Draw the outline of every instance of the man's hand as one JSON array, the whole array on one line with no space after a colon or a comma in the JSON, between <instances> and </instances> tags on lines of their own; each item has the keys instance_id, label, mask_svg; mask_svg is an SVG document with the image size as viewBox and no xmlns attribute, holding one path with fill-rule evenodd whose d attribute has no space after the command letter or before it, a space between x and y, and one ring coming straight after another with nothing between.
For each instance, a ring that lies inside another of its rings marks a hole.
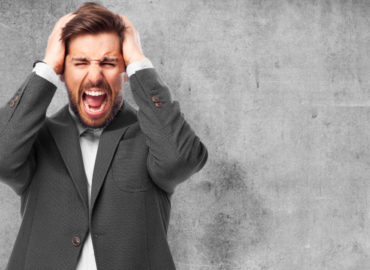
<instances>
[{"instance_id":1,"label":"man's hand","mask_svg":"<svg viewBox=\"0 0 370 270\"><path fill-rule=\"evenodd\" d=\"M142 51L139 34L134 27L131 21L126 17L122 15L121 16L122 20L123 20L125 25L124 36L123 46L122 46L124 62L126 67L133 62L138 61L146 60L147 59L144 55Z\"/></svg>"},{"instance_id":2,"label":"man's hand","mask_svg":"<svg viewBox=\"0 0 370 270\"><path fill-rule=\"evenodd\" d=\"M45 56L43 60L47 64L54 69L54 70L58 75L63 73L64 62L65 54L65 43L61 40L62 28L76 15L69 13L59 19L54 28L48 39L48 43Z\"/></svg>"}]
</instances>

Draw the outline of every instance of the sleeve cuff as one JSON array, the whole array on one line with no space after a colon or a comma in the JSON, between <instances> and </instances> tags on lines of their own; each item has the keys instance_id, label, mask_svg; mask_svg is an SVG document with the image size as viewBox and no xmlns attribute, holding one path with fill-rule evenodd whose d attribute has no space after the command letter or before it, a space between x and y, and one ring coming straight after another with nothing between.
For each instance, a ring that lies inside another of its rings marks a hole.
<instances>
[{"instance_id":1,"label":"sleeve cuff","mask_svg":"<svg viewBox=\"0 0 370 270\"><path fill-rule=\"evenodd\" d=\"M128 65L126 69L126 72L128 76L129 77L138 71L144 69L150 68L154 68L154 67L151 61L147 59L142 61L134 62Z\"/></svg>"},{"instance_id":2,"label":"sleeve cuff","mask_svg":"<svg viewBox=\"0 0 370 270\"><path fill-rule=\"evenodd\" d=\"M45 63L41 62L38 62L33 69L33 73L34 72L39 76L47 80L56 86L57 86L59 81L60 81L59 77L51 67Z\"/></svg>"}]
</instances>

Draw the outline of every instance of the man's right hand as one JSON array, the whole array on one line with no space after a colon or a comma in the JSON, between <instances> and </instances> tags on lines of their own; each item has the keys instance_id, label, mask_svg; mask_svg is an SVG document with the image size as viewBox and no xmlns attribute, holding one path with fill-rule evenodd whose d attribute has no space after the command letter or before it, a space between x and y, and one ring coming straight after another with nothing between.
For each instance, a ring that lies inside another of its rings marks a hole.
<instances>
[{"instance_id":1,"label":"man's right hand","mask_svg":"<svg viewBox=\"0 0 370 270\"><path fill-rule=\"evenodd\" d=\"M48 39L48 42L45 56L43 61L53 68L55 72L59 75L63 73L64 62L65 54L65 45L61 38L62 30L65 25L75 16L75 14L69 13L59 19L54 28Z\"/></svg>"}]
</instances>

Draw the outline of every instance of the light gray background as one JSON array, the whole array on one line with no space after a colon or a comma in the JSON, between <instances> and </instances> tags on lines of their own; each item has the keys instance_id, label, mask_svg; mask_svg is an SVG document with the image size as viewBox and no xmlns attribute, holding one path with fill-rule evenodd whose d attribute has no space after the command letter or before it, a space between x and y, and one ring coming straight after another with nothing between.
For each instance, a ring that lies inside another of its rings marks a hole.
<instances>
[{"instance_id":1,"label":"light gray background","mask_svg":"<svg viewBox=\"0 0 370 270\"><path fill-rule=\"evenodd\" d=\"M132 20L141 34L144 50L171 89L174 98L180 102L185 116L209 149L209 161L204 169L178 188L174 196L169 238L170 244L178 270L230 270L237 269L260 270L333 269L358 270L370 268L370 221L369 217L370 171L370 1L325 1L271 0L267 1L225 0L143 0L129 1L108 0L101 2L112 10L126 15ZM30 71L32 62L43 57L48 36L58 18L76 8L83 1L33 0L0 0L0 90L1 106L7 102ZM6 185L0 184L0 269L4 269L20 224L19 199ZM59 89L48 111L52 113L67 102L65 90ZM127 99L133 101L127 84L125 94Z\"/></svg>"}]
</instances>

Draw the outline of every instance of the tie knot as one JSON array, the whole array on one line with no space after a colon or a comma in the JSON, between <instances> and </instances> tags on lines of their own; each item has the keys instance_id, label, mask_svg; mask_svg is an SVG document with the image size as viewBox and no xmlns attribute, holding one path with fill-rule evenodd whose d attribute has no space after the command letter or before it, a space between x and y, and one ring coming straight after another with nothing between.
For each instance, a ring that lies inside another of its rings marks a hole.
<instances>
[{"instance_id":1,"label":"tie knot","mask_svg":"<svg viewBox=\"0 0 370 270\"><path fill-rule=\"evenodd\" d=\"M81 134L80 136L91 138L99 138L101 134L102 130L100 129L96 129L86 128Z\"/></svg>"}]
</instances>

